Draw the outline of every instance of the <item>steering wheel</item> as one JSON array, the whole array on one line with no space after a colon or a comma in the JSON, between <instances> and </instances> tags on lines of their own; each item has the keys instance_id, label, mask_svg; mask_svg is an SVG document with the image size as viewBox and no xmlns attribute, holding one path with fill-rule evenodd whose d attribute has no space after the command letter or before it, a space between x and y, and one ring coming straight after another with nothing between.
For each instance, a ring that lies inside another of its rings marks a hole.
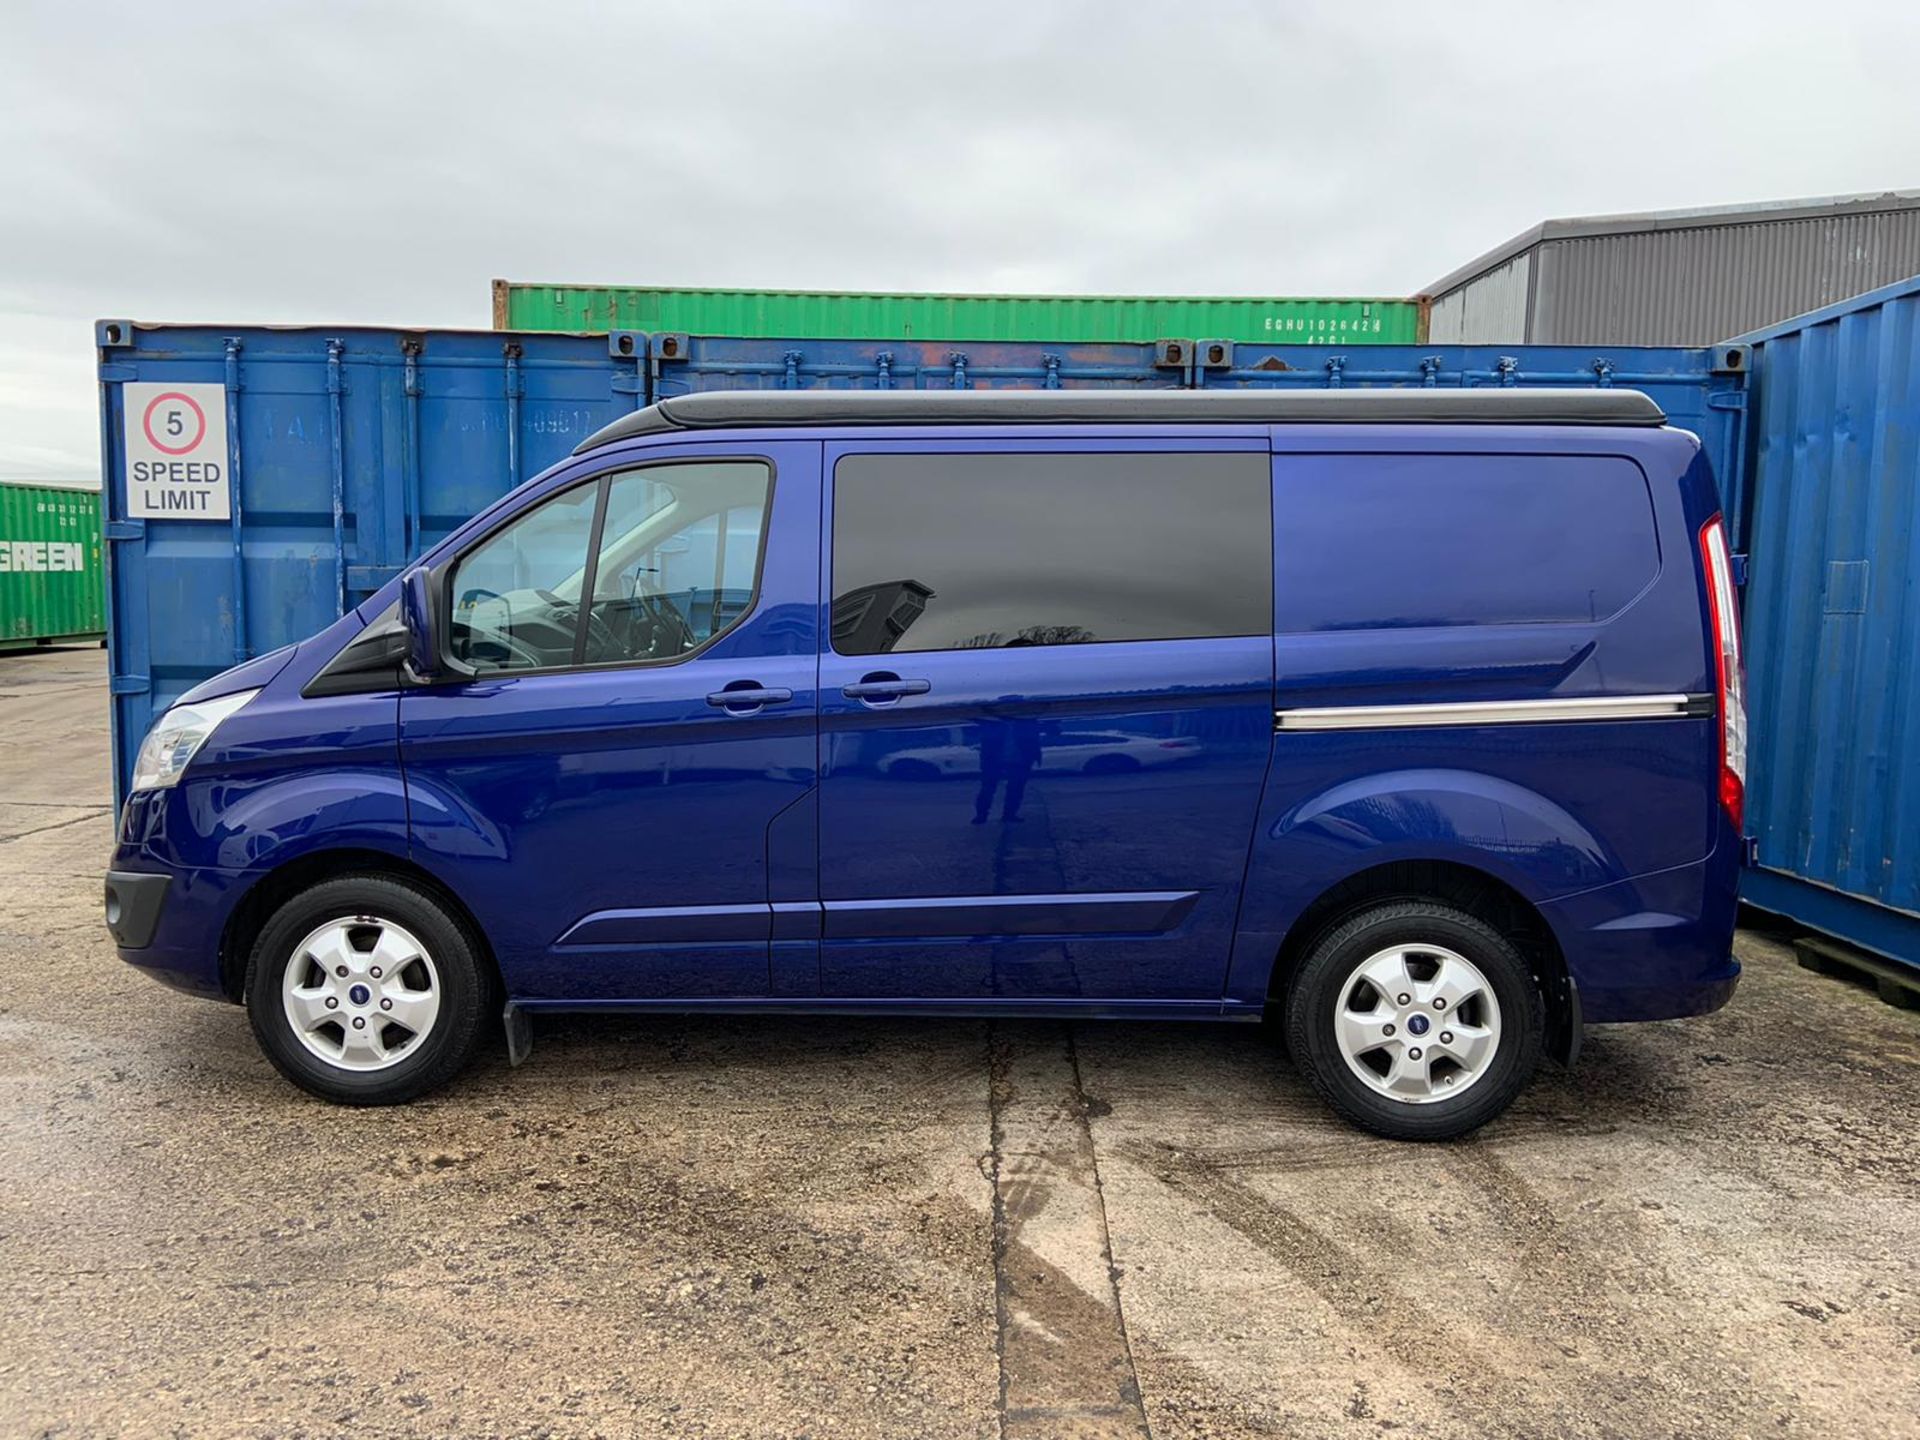
<instances>
[{"instance_id":1,"label":"steering wheel","mask_svg":"<svg viewBox=\"0 0 1920 1440\"><path fill-rule=\"evenodd\" d=\"M679 654L694 647L695 639L692 629L681 612L658 593L637 589L633 597L643 612L648 633L648 650L651 657Z\"/></svg>"},{"instance_id":2,"label":"steering wheel","mask_svg":"<svg viewBox=\"0 0 1920 1440\"><path fill-rule=\"evenodd\" d=\"M536 589L534 593L553 608L557 616L583 610L588 638L588 654L616 658L625 652L625 648L603 618L590 603L583 607L577 602L568 600L549 590Z\"/></svg>"}]
</instances>

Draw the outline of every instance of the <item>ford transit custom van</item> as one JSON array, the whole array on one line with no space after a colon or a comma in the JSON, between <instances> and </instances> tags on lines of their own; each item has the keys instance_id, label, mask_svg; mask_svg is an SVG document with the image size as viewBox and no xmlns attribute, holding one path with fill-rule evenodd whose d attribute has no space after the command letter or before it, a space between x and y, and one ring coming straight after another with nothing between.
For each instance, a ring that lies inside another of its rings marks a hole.
<instances>
[{"instance_id":1,"label":"ford transit custom van","mask_svg":"<svg viewBox=\"0 0 1920 1440\"><path fill-rule=\"evenodd\" d=\"M1701 1015L1730 998L1745 754L1740 645L1726 535L1701 445L1632 390L1387 389L1266 392L720 392L667 400L623 418L481 514L325 632L199 685L157 720L142 746L106 883L106 920L124 959L177 989L245 1005L265 1055L295 1085L346 1104L403 1102L449 1080L499 1025L517 1062L540 1011L809 1012L1261 1021L1283 1028L1292 1061L1340 1115L1390 1137L1455 1137L1501 1113L1544 1058L1571 1065L1585 1025Z\"/></svg>"}]
</instances>

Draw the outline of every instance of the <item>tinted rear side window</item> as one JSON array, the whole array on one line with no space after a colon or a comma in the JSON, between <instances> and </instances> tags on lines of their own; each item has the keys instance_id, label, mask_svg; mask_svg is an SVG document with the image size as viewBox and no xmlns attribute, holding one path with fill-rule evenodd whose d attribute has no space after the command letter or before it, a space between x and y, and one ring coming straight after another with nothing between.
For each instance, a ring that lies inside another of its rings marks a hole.
<instances>
[{"instance_id":1,"label":"tinted rear side window","mask_svg":"<svg viewBox=\"0 0 1920 1440\"><path fill-rule=\"evenodd\" d=\"M835 476L832 563L834 650L852 654L1268 634L1272 616L1269 457L1249 454L1059 455L1055 454L852 455L840 461Z\"/></svg>"},{"instance_id":2,"label":"tinted rear side window","mask_svg":"<svg viewBox=\"0 0 1920 1440\"><path fill-rule=\"evenodd\" d=\"M1654 516L1646 478L1631 460L1599 456L1359 455L1278 457L1275 462L1281 629L1290 631L1595 621L1617 614L1655 578L1661 565Z\"/></svg>"}]
</instances>

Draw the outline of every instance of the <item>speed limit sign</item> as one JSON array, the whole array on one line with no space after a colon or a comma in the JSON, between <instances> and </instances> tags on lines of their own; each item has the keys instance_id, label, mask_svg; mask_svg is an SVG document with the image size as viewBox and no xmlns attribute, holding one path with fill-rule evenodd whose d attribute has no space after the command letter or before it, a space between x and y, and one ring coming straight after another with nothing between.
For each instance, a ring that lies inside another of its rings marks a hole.
<instances>
[{"instance_id":1,"label":"speed limit sign","mask_svg":"<svg viewBox=\"0 0 1920 1440\"><path fill-rule=\"evenodd\" d=\"M224 385L203 383L169 384L140 382L125 385L126 515L130 518L226 521L230 518L230 485Z\"/></svg>"}]
</instances>

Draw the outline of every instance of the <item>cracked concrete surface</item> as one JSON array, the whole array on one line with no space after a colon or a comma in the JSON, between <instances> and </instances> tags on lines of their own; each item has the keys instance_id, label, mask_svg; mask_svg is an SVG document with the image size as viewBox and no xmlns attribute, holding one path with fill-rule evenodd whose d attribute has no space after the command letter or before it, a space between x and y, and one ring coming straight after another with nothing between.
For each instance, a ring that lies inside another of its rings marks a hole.
<instances>
[{"instance_id":1,"label":"cracked concrete surface","mask_svg":"<svg viewBox=\"0 0 1920 1440\"><path fill-rule=\"evenodd\" d=\"M598 1018L541 1021L530 1065L509 1072L499 1046L450 1090L402 1111L335 1110L288 1089L256 1054L242 1012L170 994L119 964L99 922L99 876L110 839L103 663L97 651L0 656L0 1435L67 1436L966 1436L1917 1436L1920 1424L1920 1017L1796 966L1780 943L1743 935L1748 977L1730 1008L1706 1020L1593 1031L1579 1072L1546 1071L1510 1115L1465 1145L1417 1148L1360 1136L1326 1116L1267 1035L1241 1028L836 1019Z\"/></svg>"}]
</instances>

